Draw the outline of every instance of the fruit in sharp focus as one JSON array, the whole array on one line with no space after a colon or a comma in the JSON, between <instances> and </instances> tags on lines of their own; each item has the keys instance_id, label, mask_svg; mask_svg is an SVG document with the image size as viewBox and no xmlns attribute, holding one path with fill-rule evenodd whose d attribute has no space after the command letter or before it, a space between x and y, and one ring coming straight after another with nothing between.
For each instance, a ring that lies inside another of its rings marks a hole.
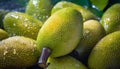
<instances>
[{"instance_id":1,"label":"fruit in sharp focus","mask_svg":"<svg viewBox=\"0 0 120 69\"><path fill-rule=\"evenodd\" d=\"M120 69L120 60L119 62L120 58L120 52L119 54L120 50L120 31L115 31L117 32L114 32L110 34L109 34L100 40L97 44L93 49L89 57L88 64L90 69Z\"/></svg>"},{"instance_id":2,"label":"fruit in sharp focus","mask_svg":"<svg viewBox=\"0 0 120 69\"><path fill-rule=\"evenodd\" d=\"M81 6L73 3L72 2L62 1L60 2L59 2L54 6L52 10L52 14L57 11L63 8L67 7L71 7L77 10L81 13L83 17L83 21L84 21L92 19L96 19L97 21L98 17L93 14L93 13Z\"/></svg>"},{"instance_id":3,"label":"fruit in sharp focus","mask_svg":"<svg viewBox=\"0 0 120 69\"><path fill-rule=\"evenodd\" d=\"M49 58L48 63L50 63L47 68L48 69L87 69L87 67L79 61L74 58L70 56L62 56L64 57L53 58Z\"/></svg>"},{"instance_id":4,"label":"fruit in sharp focus","mask_svg":"<svg viewBox=\"0 0 120 69\"><path fill-rule=\"evenodd\" d=\"M21 36L13 36L15 37L11 37L7 39L0 41L0 68L5 69L18 69L31 66L35 64L39 56L39 50L37 49L35 40Z\"/></svg>"},{"instance_id":5,"label":"fruit in sharp focus","mask_svg":"<svg viewBox=\"0 0 120 69\"><path fill-rule=\"evenodd\" d=\"M115 31L120 30L120 3L118 3L111 6L111 7L106 10L106 11L103 15L101 21L102 24L105 29L107 34L111 33Z\"/></svg>"},{"instance_id":6,"label":"fruit in sharp focus","mask_svg":"<svg viewBox=\"0 0 120 69\"><path fill-rule=\"evenodd\" d=\"M82 37L83 26L83 22L82 15L76 10L72 8L66 8L62 9L53 14L44 24L40 30L38 34L37 41L37 45L40 50L42 50L44 48L49 48L52 52L50 56L53 57L57 57L65 55L73 51L76 47L78 43Z\"/></svg>"},{"instance_id":7,"label":"fruit in sharp focus","mask_svg":"<svg viewBox=\"0 0 120 69\"><path fill-rule=\"evenodd\" d=\"M50 15L50 12L52 8L53 4L52 6L52 0L30 0L26 8L26 13L33 16L34 17L42 21L42 22L46 21L46 18L47 20Z\"/></svg>"},{"instance_id":8,"label":"fruit in sharp focus","mask_svg":"<svg viewBox=\"0 0 120 69\"><path fill-rule=\"evenodd\" d=\"M40 30L38 34L37 40L38 48L41 49L44 47L47 47L51 49L53 53L52 52L51 56L56 57L63 55L64 55L72 50L76 47L76 45L79 41L82 36L82 32L83 26L82 17L80 13L76 10L71 8L66 8L64 9L63 9L57 12L48 19Z\"/></svg>"},{"instance_id":9,"label":"fruit in sharp focus","mask_svg":"<svg viewBox=\"0 0 120 69\"><path fill-rule=\"evenodd\" d=\"M77 48L76 49L76 50L78 53L81 60L87 61L89 53L90 53L92 49L99 40L104 36L105 36L105 31L101 24L96 20L90 20L86 21L82 24L84 24L83 29L83 37L79 43Z\"/></svg>"},{"instance_id":10,"label":"fruit in sharp focus","mask_svg":"<svg viewBox=\"0 0 120 69\"><path fill-rule=\"evenodd\" d=\"M7 14L4 19L4 27L6 31L11 35L9 36L17 36L15 35L20 36L24 36L29 37L35 39L36 39L38 33L40 28L41 28L42 24L42 22L26 14L19 12L11 12Z\"/></svg>"},{"instance_id":11,"label":"fruit in sharp focus","mask_svg":"<svg viewBox=\"0 0 120 69\"><path fill-rule=\"evenodd\" d=\"M9 35L5 30L1 29L0 30L0 40L4 39L9 37Z\"/></svg>"}]
</instances>

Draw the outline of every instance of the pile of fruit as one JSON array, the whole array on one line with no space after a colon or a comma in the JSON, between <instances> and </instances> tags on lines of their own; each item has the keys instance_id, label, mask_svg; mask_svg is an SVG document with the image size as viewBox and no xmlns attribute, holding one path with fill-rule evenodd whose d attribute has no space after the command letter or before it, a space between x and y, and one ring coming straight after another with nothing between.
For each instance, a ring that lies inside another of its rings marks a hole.
<instances>
[{"instance_id":1,"label":"pile of fruit","mask_svg":"<svg viewBox=\"0 0 120 69\"><path fill-rule=\"evenodd\" d=\"M0 33L0 69L120 69L120 37L120 3L115 3L105 10L99 14L92 12L89 7L86 8L82 5L73 2L67 1L58 1L57 3L57 0L53 3L51 0L29 0L28 4L26 5L25 12L16 11L0 10L0 28L1 26ZM102 7L97 6L101 9L103 9L103 5ZM93 1L95 0L90 0Z\"/></svg>"}]
</instances>

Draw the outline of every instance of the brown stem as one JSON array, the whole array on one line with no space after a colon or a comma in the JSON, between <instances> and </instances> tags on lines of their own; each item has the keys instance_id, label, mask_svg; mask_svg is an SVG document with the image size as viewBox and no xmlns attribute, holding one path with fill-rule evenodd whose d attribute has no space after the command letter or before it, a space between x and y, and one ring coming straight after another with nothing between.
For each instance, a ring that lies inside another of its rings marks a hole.
<instances>
[{"instance_id":1,"label":"brown stem","mask_svg":"<svg viewBox=\"0 0 120 69\"><path fill-rule=\"evenodd\" d=\"M43 48L42 51L41 55L39 59L38 64L40 67L45 68L47 67L47 60L51 53L51 50L48 48Z\"/></svg>"}]
</instances>

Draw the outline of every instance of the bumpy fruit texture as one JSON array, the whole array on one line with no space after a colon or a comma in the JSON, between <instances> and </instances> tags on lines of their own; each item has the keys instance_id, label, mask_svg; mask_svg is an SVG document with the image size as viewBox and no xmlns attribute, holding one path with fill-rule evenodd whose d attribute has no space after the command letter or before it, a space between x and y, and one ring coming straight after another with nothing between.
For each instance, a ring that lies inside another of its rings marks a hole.
<instances>
[{"instance_id":1,"label":"bumpy fruit texture","mask_svg":"<svg viewBox=\"0 0 120 69\"><path fill-rule=\"evenodd\" d=\"M41 29L42 23L42 22L24 13L18 12L11 12L7 14L4 19L4 27L6 31L11 35L9 36L17 36L15 35L20 36L24 36L35 39L37 38L37 34L38 34L40 27Z\"/></svg>"},{"instance_id":2,"label":"bumpy fruit texture","mask_svg":"<svg viewBox=\"0 0 120 69\"><path fill-rule=\"evenodd\" d=\"M4 39L9 37L9 35L5 30L1 29L0 30L0 40Z\"/></svg>"},{"instance_id":3,"label":"bumpy fruit texture","mask_svg":"<svg viewBox=\"0 0 120 69\"><path fill-rule=\"evenodd\" d=\"M102 24L105 29L107 34L111 33L115 31L120 30L120 3L118 3L111 6L111 7L106 10L106 11L103 15L101 21Z\"/></svg>"},{"instance_id":4,"label":"bumpy fruit texture","mask_svg":"<svg viewBox=\"0 0 120 69\"><path fill-rule=\"evenodd\" d=\"M39 50L37 49L35 40L28 38L20 36L13 36L15 37L11 37L7 39L1 41L0 44L0 68L5 69L18 69L22 68L20 69L34 65L39 57Z\"/></svg>"},{"instance_id":5,"label":"bumpy fruit texture","mask_svg":"<svg viewBox=\"0 0 120 69\"><path fill-rule=\"evenodd\" d=\"M93 49L89 57L88 64L90 69L119 69L120 67L120 60L119 62L120 58L120 31L116 31L116 32L110 34L101 39L98 43Z\"/></svg>"},{"instance_id":6,"label":"bumpy fruit texture","mask_svg":"<svg viewBox=\"0 0 120 69\"><path fill-rule=\"evenodd\" d=\"M33 16L34 17L42 21L42 22L46 21L46 18L47 20L50 15L50 12L52 8L53 4L52 6L52 0L30 0L26 8L26 13Z\"/></svg>"},{"instance_id":7,"label":"bumpy fruit texture","mask_svg":"<svg viewBox=\"0 0 120 69\"><path fill-rule=\"evenodd\" d=\"M48 69L87 69L87 67L79 61L74 58L70 56L62 56L64 57L54 58L49 58L48 63L50 63L47 68Z\"/></svg>"},{"instance_id":8,"label":"bumpy fruit texture","mask_svg":"<svg viewBox=\"0 0 120 69\"><path fill-rule=\"evenodd\" d=\"M87 21L86 21L82 24L84 24L83 28L84 26L83 31L83 37L79 43L77 49L76 47L76 51L78 52L80 58L83 59L87 60L88 58L88 56L92 49L99 40L104 36L105 36L105 31L101 24L96 20L89 20Z\"/></svg>"},{"instance_id":9,"label":"bumpy fruit texture","mask_svg":"<svg viewBox=\"0 0 120 69\"><path fill-rule=\"evenodd\" d=\"M44 24L40 30L38 34L37 41L37 45L40 50L41 50L45 47L50 48L52 50L51 57L57 57L65 55L69 53L76 48L77 45L80 40L81 36L82 38L83 26L82 15L76 10L72 8L66 8L62 9L53 14Z\"/></svg>"},{"instance_id":10,"label":"bumpy fruit texture","mask_svg":"<svg viewBox=\"0 0 120 69\"><path fill-rule=\"evenodd\" d=\"M67 7L71 7L77 10L81 13L83 17L83 21L84 21L92 19L96 19L97 21L98 17L88 10L81 6L70 2L64 1L60 1L62 2L59 2L54 6L52 10L52 14L57 11L63 8Z\"/></svg>"}]
</instances>

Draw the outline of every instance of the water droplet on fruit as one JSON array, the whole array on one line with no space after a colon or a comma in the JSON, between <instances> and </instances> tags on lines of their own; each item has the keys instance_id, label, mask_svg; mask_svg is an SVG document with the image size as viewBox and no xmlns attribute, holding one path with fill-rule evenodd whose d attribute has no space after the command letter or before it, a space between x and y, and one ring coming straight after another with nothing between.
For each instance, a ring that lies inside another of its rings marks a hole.
<instances>
[{"instance_id":1,"label":"water droplet on fruit","mask_svg":"<svg viewBox=\"0 0 120 69\"><path fill-rule=\"evenodd\" d=\"M16 23L13 23L13 26L16 26Z\"/></svg>"},{"instance_id":2,"label":"water droplet on fruit","mask_svg":"<svg viewBox=\"0 0 120 69\"><path fill-rule=\"evenodd\" d=\"M5 50L4 51L3 55L5 55L9 52L6 50Z\"/></svg>"},{"instance_id":3,"label":"water droplet on fruit","mask_svg":"<svg viewBox=\"0 0 120 69\"><path fill-rule=\"evenodd\" d=\"M6 55L8 53L7 49L9 48L7 47L5 47L3 55Z\"/></svg>"},{"instance_id":4,"label":"water droplet on fruit","mask_svg":"<svg viewBox=\"0 0 120 69\"><path fill-rule=\"evenodd\" d=\"M108 24L106 23L104 25L106 31L108 28Z\"/></svg>"},{"instance_id":5,"label":"water droplet on fruit","mask_svg":"<svg viewBox=\"0 0 120 69\"><path fill-rule=\"evenodd\" d=\"M49 16L46 16L47 19Z\"/></svg>"},{"instance_id":6,"label":"water droplet on fruit","mask_svg":"<svg viewBox=\"0 0 120 69\"><path fill-rule=\"evenodd\" d=\"M13 49L13 54L16 54L16 49Z\"/></svg>"},{"instance_id":7,"label":"water droplet on fruit","mask_svg":"<svg viewBox=\"0 0 120 69\"><path fill-rule=\"evenodd\" d=\"M19 18L19 17L15 15L10 15L13 17L17 19Z\"/></svg>"},{"instance_id":8,"label":"water droplet on fruit","mask_svg":"<svg viewBox=\"0 0 120 69\"><path fill-rule=\"evenodd\" d=\"M105 21L108 22L110 21L110 18L106 18ZM107 22L106 24L108 24Z\"/></svg>"},{"instance_id":9,"label":"water droplet on fruit","mask_svg":"<svg viewBox=\"0 0 120 69\"><path fill-rule=\"evenodd\" d=\"M26 19L25 17L24 22L28 21L27 17Z\"/></svg>"},{"instance_id":10,"label":"water droplet on fruit","mask_svg":"<svg viewBox=\"0 0 120 69\"><path fill-rule=\"evenodd\" d=\"M91 35L90 30L85 30L83 35L85 38L89 38Z\"/></svg>"},{"instance_id":11,"label":"water droplet on fruit","mask_svg":"<svg viewBox=\"0 0 120 69\"><path fill-rule=\"evenodd\" d=\"M29 24L24 24L25 27L29 26L27 25Z\"/></svg>"},{"instance_id":12,"label":"water droplet on fruit","mask_svg":"<svg viewBox=\"0 0 120 69\"><path fill-rule=\"evenodd\" d=\"M38 5L38 1L34 0L33 1L33 3L36 7Z\"/></svg>"}]
</instances>

